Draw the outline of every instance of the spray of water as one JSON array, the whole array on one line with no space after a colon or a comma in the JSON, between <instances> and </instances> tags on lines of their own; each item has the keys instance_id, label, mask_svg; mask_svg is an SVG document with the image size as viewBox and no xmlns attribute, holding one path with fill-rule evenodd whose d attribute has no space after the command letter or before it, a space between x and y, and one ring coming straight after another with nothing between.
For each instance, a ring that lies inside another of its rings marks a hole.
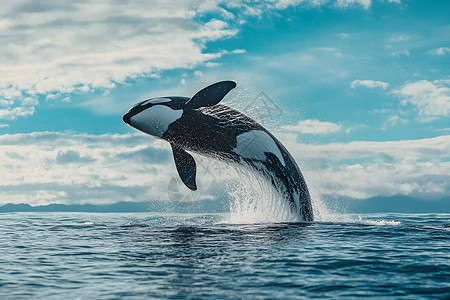
<instances>
[{"instance_id":1,"label":"spray of water","mask_svg":"<svg viewBox=\"0 0 450 300\"><path fill-rule=\"evenodd\" d=\"M223 220L228 223L263 223L286 222L293 222L300 221L298 217L294 215L289 206L288 202L268 180L249 167L244 165L235 165L234 168L239 179L237 183L230 183L227 188L230 199L230 213L228 219Z\"/></svg>"},{"instance_id":2,"label":"spray of water","mask_svg":"<svg viewBox=\"0 0 450 300\"><path fill-rule=\"evenodd\" d=\"M224 178L220 183L226 185L226 190L229 200L230 212L218 223L233 224L246 224L269 223L294 222L303 222L300 218L291 211L288 200L278 191L282 190L274 186L271 182L250 166L243 164L232 164L216 161L216 164L220 164L219 170L221 174L216 176ZM321 196L312 185L310 191L314 214L315 222L348 223L354 223L368 225L400 225L399 222L391 220L374 220L364 219L357 215L344 214L339 207L333 208L330 204L325 202Z\"/></svg>"},{"instance_id":3,"label":"spray of water","mask_svg":"<svg viewBox=\"0 0 450 300\"><path fill-rule=\"evenodd\" d=\"M199 160L199 168L201 173L206 174L209 179L214 178L215 182L209 188L213 188L218 185L225 187L224 191L229 202L229 212L220 223L237 224L271 223L278 222L292 222L301 221L290 209L289 203L279 191L271 182L252 167L243 162L236 164L225 162L216 158L201 157ZM202 172L201 168L208 168L207 173ZM207 182L207 178L202 182Z\"/></svg>"}]
</instances>

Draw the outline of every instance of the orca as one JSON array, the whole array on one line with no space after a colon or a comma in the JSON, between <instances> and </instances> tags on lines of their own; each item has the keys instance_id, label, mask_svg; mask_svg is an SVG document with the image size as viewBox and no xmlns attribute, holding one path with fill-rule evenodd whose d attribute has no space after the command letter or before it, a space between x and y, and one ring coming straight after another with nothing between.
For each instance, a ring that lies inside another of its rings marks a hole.
<instances>
[{"instance_id":1,"label":"orca","mask_svg":"<svg viewBox=\"0 0 450 300\"><path fill-rule=\"evenodd\" d=\"M192 97L161 97L149 99L141 102L130 108L123 117L123 121L130 126L147 134L166 141L171 145L176 168L183 183L193 191L197 190L196 177L196 163L193 157L187 151L233 163L244 164L251 167L271 182L280 193L282 198L286 198L293 213L305 221L313 221L313 211L309 192L304 178L296 162L284 146L268 131L258 123L249 117L234 109L219 103L229 91L236 87L236 83L232 81L221 81L208 86L198 92Z\"/></svg>"}]
</instances>

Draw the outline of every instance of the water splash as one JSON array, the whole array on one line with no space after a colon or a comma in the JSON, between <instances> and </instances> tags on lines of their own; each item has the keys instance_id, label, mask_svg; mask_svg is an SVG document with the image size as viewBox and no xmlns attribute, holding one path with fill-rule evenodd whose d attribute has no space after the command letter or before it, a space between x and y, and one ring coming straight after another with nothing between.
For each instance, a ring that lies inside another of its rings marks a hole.
<instances>
[{"instance_id":1,"label":"water splash","mask_svg":"<svg viewBox=\"0 0 450 300\"><path fill-rule=\"evenodd\" d=\"M202 183L206 183L205 192L209 189L217 187L218 183L221 187L225 186L225 192L229 202L229 213L225 215L219 223L232 224L248 224L294 222L304 222L301 218L292 212L290 208L289 202L279 191L283 188L277 189L267 178L263 176L251 166L241 162L240 164L231 164L220 159L220 157L207 157L194 154L198 163L199 173L202 173ZM313 182L308 182L308 186L311 197L314 217L315 222L336 223L345 223L371 225L399 225L399 222L392 220L385 220L363 219L360 217L343 212L343 208L332 202L327 202L318 191L315 187L320 185ZM211 194L218 193L215 189Z\"/></svg>"},{"instance_id":2,"label":"water splash","mask_svg":"<svg viewBox=\"0 0 450 300\"><path fill-rule=\"evenodd\" d=\"M220 223L243 224L266 223L289 222L295 222L302 221L291 210L288 202L270 182L249 166L234 164L230 166L234 172L234 179L239 178L239 180L230 180L226 182L226 191L230 200L230 214Z\"/></svg>"},{"instance_id":3,"label":"water splash","mask_svg":"<svg viewBox=\"0 0 450 300\"><path fill-rule=\"evenodd\" d=\"M230 214L220 223L243 224L268 223L293 222L303 222L300 218L293 213L290 208L288 202L270 182L255 171L244 166L234 166L234 167L240 182L229 183L227 192L230 197ZM379 226L398 226L402 223L394 220L382 220L362 218L361 216L341 212L342 208L337 207L333 208L330 204L325 202L322 196L312 188L310 190L315 222L321 223L323 222L357 224Z\"/></svg>"},{"instance_id":4,"label":"water splash","mask_svg":"<svg viewBox=\"0 0 450 300\"><path fill-rule=\"evenodd\" d=\"M227 221L231 223L265 223L288 222L295 222L300 220L293 215L287 204L279 195L276 191L273 191L256 180L254 179L255 185L250 186L240 183L238 188L230 194L232 201L230 207L230 213L229 218ZM261 187L256 189L255 186Z\"/></svg>"}]
</instances>

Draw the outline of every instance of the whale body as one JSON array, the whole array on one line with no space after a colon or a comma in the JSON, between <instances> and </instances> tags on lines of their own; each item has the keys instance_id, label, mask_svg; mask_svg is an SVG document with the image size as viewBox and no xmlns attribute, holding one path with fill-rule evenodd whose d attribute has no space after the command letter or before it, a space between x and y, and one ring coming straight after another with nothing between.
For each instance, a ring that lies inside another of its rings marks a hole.
<instances>
[{"instance_id":1,"label":"whale body","mask_svg":"<svg viewBox=\"0 0 450 300\"><path fill-rule=\"evenodd\" d=\"M313 221L313 212L309 192L303 176L297 164L289 152L273 135L257 122L236 110L219 103L227 93L235 87L236 83L232 81L222 81L211 85L199 91L192 98L184 97L161 97L149 99L141 102L132 107L123 117L125 123L145 133L170 143L178 173L183 183L190 189L195 191L197 187L196 180L196 164L194 159L187 151L233 163L243 164L255 170L271 182L289 204L293 213L305 221Z\"/></svg>"}]
</instances>

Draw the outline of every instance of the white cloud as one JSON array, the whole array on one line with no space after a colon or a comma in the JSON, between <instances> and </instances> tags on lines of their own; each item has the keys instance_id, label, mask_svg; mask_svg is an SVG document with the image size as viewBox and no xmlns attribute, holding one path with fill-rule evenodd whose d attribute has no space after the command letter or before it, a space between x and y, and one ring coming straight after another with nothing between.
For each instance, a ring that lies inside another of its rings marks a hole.
<instances>
[{"instance_id":1,"label":"white cloud","mask_svg":"<svg viewBox=\"0 0 450 300\"><path fill-rule=\"evenodd\" d=\"M337 2L338 6L345 7L353 5L362 5L365 9L369 9L367 8L371 7L371 0L337 0Z\"/></svg>"},{"instance_id":2,"label":"white cloud","mask_svg":"<svg viewBox=\"0 0 450 300\"><path fill-rule=\"evenodd\" d=\"M383 129L387 129L388 126L392 126L392 127L397 125L398 124L407 124L409 121L406 119L401 118L398 114L397 114L389 117L386 121L383 126Z\"/></svg>"},{"instance_id":3,"label":"white cloud","mask_svg":"<svg viewBox=\"0 0 450 300\"><path fill-rule=\"evenodd\" d=\"M143 134L114 134L94 135L53 132L36 132L26 134L0 135L0 206L7 203L27 203L31 205L42 205L52 203L74 204L93 203L97 204L124 201L168 200L168 184L173 177L178 178L169 144L149 137ZM196 158L200 193L199 200L211 197L209 190L216 178L203 175L208 173L209 164ZM179 191L189 193L187 187L181 186Z\"/></svg>"},{"instance_id":4,"label":"white cloud","mask_svg":"<svg viewBox=\"0 0 450 300\"><path fill-rule=\"evenodd\" d=\"M395 51L390 54L395 57L405 56L409 57L410 53L407 49L404 49L400 51Z\"/></svg>"},{"instance_id":5,"label":"white cloud","mask_svg":"<svg viewBox=\"0 0 450 300\"><path fill-rule=\"evenodd\" d=\"M134 0L113 3L90 1L79 3L66 2L58 5L37 4L29 1L16 1L14 5L5 3L1 4L2 18L8 21L0 30L6 34L2 34L1 64L3 76L0 82L0 87L14 89L32 94L54 92L71 92L89 87L98 88L108 88L128 78L167 69L190 67L220 56L215 53L202 53L203 42L236 35L237 29L229 29L227 23L219 20L212 20L204 24L191 20L196 15L192 10L194 4L179 5L175 2L155 1L137 4Z\"/></svg>"},{"instance_id":6,"label":"white cloud","mask_svg":"<svg viewBox=\"0 0 450 300\"><path fill-rule=\"evenodd\" d=\"M408 35L404 34L405 35L398 35L393 37L389 39L389 41L394 42L402 42L410 40L412 38Z\"/></svg>"},{"instance_id":7,"label":"white cloud","mask_svg":"<svg viewBox=\"0 0 450 300\"><path fill-rule=\"evenodd\" d=\"M17 97L23 92L31 94L55 92L69 93L75 91L88 91L92 88L109 88L118 82L124 82L127 78L155 73L161 70L190 67L220 57L220 53L203 53L204 42L234 36L237 32L237 28L230 28L229 24L223 20L213 19L203 23L194 18L208 11L224 11L223 7L244 9L250 7L244 2L238 1L228 2L219 0L200 2L192 0L181 5L176 1L153 1L144 3L135 1L109 2L87 1L80 3L65 2L54 4L37 3L27 0L18 0L13 3L4 1L0 5L2 21L0 28L2 47L0 51L2 76L0 80L1 96L6 98ZM262 11L306 3L314 5L322 5L329 1L273 1L258 4L257 11ZM361 3L366 6L371 1L359 0L346 0L337 3ZM230 53L244 53L243 48ZM119 17L117 11L121 12Z\"/></svg>"},{"instance_id":8,"label":"white cloud","mask_svg":"<svg viewBox=\"0 0 450 300\"><path fill-rule=\"evenodd\" d=\"M313 50L317 50L332 53L337 57L342 57L345 55L337 49L333 47L315 47L311 49Z\"/></svg>"},{"instance_id":9,"label":"white cloud","mask_svg":"<svg viewBox=\"0 0 450 300\"><path fill-rule=\"evenodd\" d=\"M296 159L304 174L307 182L317 193L347 196L357 198L367 198L377 196L407 195L424 198L441 198L450 196L450 135L426 139L379 142L358 141L347 143L333 143L324 145L298 144L294 136L284 136L283 141Z\"/></svg>"},{"instance_id":10,"label":"white cloud","mask_svg":"<svg viewBox=\"0 0 450 300\"><path fill-rule=\"evenodd\" d=\"M336 52L337 50L336 48L332 47L314 47L313 50L319 50L331 52Z\"/></svg>"},{"instance_id":11,"label":"white cloud","mask_svg":"<svg viewBox=\"0 0 450 300\"><path fill-rule=\"evenodd\" d=\"M0 109L0 119L13 120L18 118L19 117L23 117L33 115L34 111L34 107L16 107L12 109L11 108L5 109Z\"/></svg>"},{"instance_id":12,"label":"white cloud","mask_svg":"<svg viewBox=\"0 0 450 300\"><path fill-rule=\"evenodd\" d=\"M428 54L432 55L443 56L447 54L450 54L450 48L448 47L441 47L439 48L433 49L429 51L425 52Z\"/></svg>"},{"instance_id":13,"label":"white cloud","mask_svg":"<svg viewBox=\"0 0 450 300\"><path fill-rule=\"evenodd\" d=\"M231 52L234 54L242 54L246 53L246 50L244 49L236 49Z\"/></svg>"},{"instance_id":14,"label":"white cloud","mask_svg":"<svg viewBox=\"0 0 450 300\"><path fill-rule=\"evenodd\" d=\"M369 88L378 88L387 89L389 85L389 83L380 81L370 80L355 80L351 82L350 86L352 89L356 89L356 88L361 86Z\"/></svg>"},{"instance_id":15,"label":"white cloud","mask_svg":"<svg viewBox=\"0 0 450 300\"><path fill-rule=\"evenodd\" d=\"M286 8L290 6L298 5L302 4L314 7L322 6L330 3L334 4L338 7L345 8L353 6L361 6L365 9L370 9L372 2L372 0L273 0L269 2L275 3L274 4L277 9L282 9ZM396 3L400 3L400 0L390 0L387 2Z\"/></svg>"},{"instance_id":16,"label":"white cloud","mask_svg":"<svg viewBox=\"0 0 450 300\"><path fill-rule=\"evenodd\" d=\"M437 117L448 117L450 114L450 80L438 80L432 81L422 80L416 82L404 84L401 88L394 90L393 93L403 98L401 104L405 105L410 104L414 105L418 110L420 115L424 121Z\"/></svg>"},{"instance_id":17,"label":"white cloud","mask_svg":"<svg viewBox=\"0 0 450 300\"><path fill-rule=\"evenodd\" d=\"M323 122L316 119L308 119L306 120L300 121L295 125L282 126L282 128L291 131L298 132L302 134L327 134L339 131L342 129L342 125L330 122Z\"/></svg>"},{"instance_id":18,"label":"white cloud","mask_svg":"<svg viewBox=\"0 0 450 300\"><path fill-rule=\"evenodd\" d=\"M0 98L3 104L9 100L9 108L1 113L3 117L19 116L15 109L31 110L30 105L26 107L16 101L27 96L55 94L62 95L77 92L88 92L94 89L107 89L136 76L153 76L162 70L181 68L190 68L222 56L222 53L205 51L204 46L206 42L234 36L238 30L229 26L226 22L214 19L204 22L194 19L197 15L197 1L189 1L181 5L176 1L161 1L139 2L134 0L114 2L104 1L91 1L76 2L64 1L54 4L24 0L11 2L3 1L0 5L0 39L0 67L2 74L0 81ZM63 96L58 96L59 100L70 99ZM224 53L236 53L232 51Z\"/></svg>"},{"instance_id":19,"label":"white cloud","mask_svg":"<svg viewBox=\"0 0 450 300\"><path fill-rule=\"evenodd\" d=\"M73 135L66 133L37 132L29 134L1 135L0 141L0 204L11 203L28 203L34 205L52 203L83 203L90 202L97 203L114 202L126 200L144 200L148 197L164 197L167 185L174 169L168 168L171 153L165 144L141 135Z\"/></svg>"},{"instance_id":20,"label":"white cloud","mask_svg":"<svg viewBox=\"0 0 450 300\"><path fill-rule=\"evenodd\" d=\"M26 0L0 1L0 69L2 73L0 80L0 105L8 107L2 112L3 118L21 115L12 113L14 109L18 108L30 111L39 103L21 104L19 100L31 96L41 95L60 101L68 101L67 94L92 92L96 89L109 89L120 83L139 76L156 77L161 71L182 68L193 68L199 65L218 66L217 59L226 54L236 54L245 53L245 49L229 49L225 51L208 51L205 43L235 36L240 27L247 19L262 15L266 12L299 5L314 7L337 5L343 7L358 5L369 8L371 0L341 0L337 1L317 0L278 0L264 1L250 4L242 0L231 1L219 0L190 0L181 2L173 0L138 1L134 0L116 1L99 1L89 0L80 2L62 1L55 3ZM214 13L216 18L211 20L208 13Z\"/></svg>"},{"instance_id":21,"label":"white cloud","mask_svg":"<svg viewBox=\"0 0 450 300\"><path fill-rule=\"evenodd\" d=\"M155 199L166 200L168 183L173 176L177 176L170 149L167 143L152 139L142 134L73 135L68 133L36 132L28 134L0 135L0 204L10 203L28 203L32 205L55 203L105 203L121 201L142 201ZM357 141L348 143L334 143L322 145L303 144L296 142L296 134L287 134L280 138L296 159L304 174L308 184L314 191L324 194L333 194L358 198L364 198L383 195L387 196L400 194L426 198L440 198L450 196L450 135L427 139L380 142ZM207 187L211 176L207 171L211 164L196 157L199 181ZM202 168L202 160L207 166Z\"/></svg>"}]
</instances>

